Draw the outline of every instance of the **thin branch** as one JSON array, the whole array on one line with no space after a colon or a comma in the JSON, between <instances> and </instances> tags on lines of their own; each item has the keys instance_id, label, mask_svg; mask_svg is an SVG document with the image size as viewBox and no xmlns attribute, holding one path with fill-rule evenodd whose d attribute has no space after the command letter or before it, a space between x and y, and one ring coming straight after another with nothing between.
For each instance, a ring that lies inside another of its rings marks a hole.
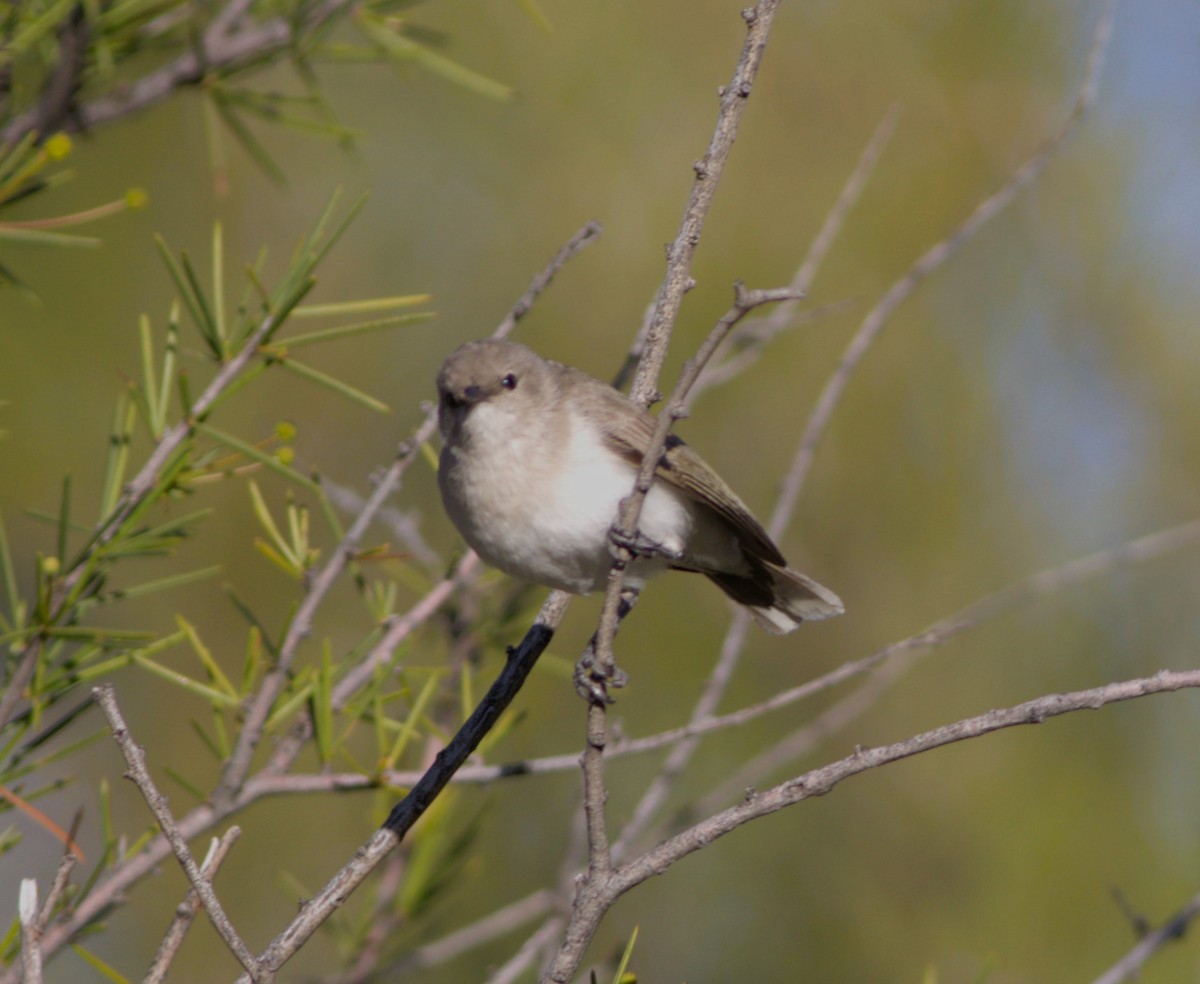
<instances>
[{"instance_id":1,"label":"thin branch","mask_svg":"<svg viewBox=\"0 0 1200 984\"><path fill-rule=\"evenodd\" d=\"M387 498L399 488L402 477L419 449L432 438L437 429L437 410L432 407L411 439L403 444L392 464L313 586L293 621L282 647L273 675L261 685L234 752L227 766L222 785L230 796L245 779L253 753L272 708L286 682L286 674L298 646L310 631L311 617L359 544L362 534L377 515ZM471 550L460 561L454 574L434 587L427 595L403 616L393 618L383 637L361 663L348 672L333 690L331 706L338 710L372 677L378 667L389 659L397 646L443 604L453 591L479 568L478 559ZM595 221L582 226L532 279L529 287L493 332L493 337L506 337L551 283L563 266L599 237L603 228ZM311 720L306 714L272 756L269 770L280 774L288 768L312 732Z\"/></svg>"},{"instance_id":2,"label":"thin branch","mask_svg":"<svg viewBox=\"0 0 1200 984\"><path fill-rule=\"evenodd\" d=\"M746 347L708 365L693 389L689 402L694 401L702 392L748 368L758 357L771 339L800 321L797 312L800 298L808 294L817 273L841 231L851 210L858 201L883 150L894 132L899 115L899 105L893 105L880 120L813 240L790 285L797 293L797 298L780 304L765 317L743 323L731 339L730 346L745 341Z\"/></svg>"},{"instance_id":3,"label":"thin branch","mask_svg":"<svg viewBox=\"0 0 1200 984\"><path fill-rule=\"evenodd\" d=\"M1160 693L1200 687L1200 669L1177 671L1162 670L1150 677L1123 681L1085 690L1043 696L1011 707L995 710L927 731L905 740L875 748L858 748L852 755L789 780L763 792L750 792L742 803L702 820L617 869L596 886L587 906L576 905L566 938L545 981L566 984L574 978L583 954L605 912L623 894L652 877L662 874L678 861L746 823L814 797L825 795L846 778L947 745L1012 727L1040 723L1052 717Z\"/></svg>"},{"instance_id":4,"label":"thin branch","mask_svg":"<svg viewBox=\"0 0 1200 984\"><path fill-rule=\"evenodd\" d=\"M865 657L845 663L826 674L772 696L767 700L721 715L693 716L687 725L642 737L608 742L606 759L647 753L694 738L747 723L825 691L855 677L877 669L870 686L879 675L878 668L934 650L959 635L1011 609L1136 564L1147 562L1200 542L1200 520L1192 520L1036 573L972 602L913 635L887 645ZM381 784L397 787L412 786L422 775L414 771L391 771L375 776L353 773L334 773L256 776L246 786L253 795L300 794L373 788ZM455 774L454 783L488 784L502 779L562 772L579 767L579 756L574 752L496 764L466 765ZM809 742L796 753L811 751L814 724L809 724L783 740L790 741L797 735L809 735ZM747 771L736 778L738 790L755 783ZM837 703L827 713L831 719L846 711ZM739 641L731 632L725 645L737 645ZM887 673L881 678L884 684L894 681ZM819 727L823 738L831 724ZM782 761L772 761L768 768L778 768ZM846 700L856 700L857 691Z\"/></svg>"},{"instance_id":5,"label":"thin branch","mask_svg":"<svg viewBox=\"0 0 1200 984\"><path fill-rule=\"evenodd\" d=\"M36 879L26 878L20 881L18 904L18 913L21 943L21 964L26 984L42 984L43 957L37 925L38 907L38 893Z\"/></svg>"},{"instance_id":6,"label":"thin branch","mask_svg":"<svg viewBox=\"0 0 1200 984\"><path fill-rule=\"evenodd\" d=\"M396 845L426 810L509 705L550 640L566 609L570 597L561 592L552 592L520 645L510 652L506 665L474 711L409 793L392 811L382 827L356 851L352 859L267 947L259 961L264 981L271 981L279 969Z\"/></svg>"},{"instance_id":7,"label":"thin branch","mask_svg":"<svg viewBox=\"0 0 1200 984\"><path fill-rule=\"evenodd\" d=\"M666 274L657 296L643 351L633 383L630 399L645 408L656 399L657 387L670 336L684 296L694 285L690 272L692 259L756 78L779 0L761 0L741 13L747 24L747 35L730 84L719 89L720 107L712 138L702 158L693 165L695 177L677 236L668 249Z\"/></svg>"},{"instance_id":8,"label":"thin branch","mask_svg":"<svg viewBox=\"0 0 1200 984\"><path fill-rule=\"evenodd\" d=\"M866 712L880 697L910 669L914 661L959 633L979 625L1006 610L1063 589L1200 542L1200 521L1194 521L1150 534L1043 571L981 599L918 634L887 647L868 658L877 669L860 688L778 742L775 746L748 762L704 799L704 805L714 808L781 767L810 753L816 746Z\"/></svg>"},{"instance_id":9,"label":"thin branch","mask_svg":"<svg viewBox=\"0 0 1200 984\"><path fill-rule=\"evenodd\" d=\"M423 946L382 968L381 973L391 978L423 969L439 966L461 955L497 939L551 910L555 902L555 894L548 889L540 889L503 907L477 921Z\"/></svg>"},{"instance_id":10,"label":"thin branch","mask_svg":"<svg viewBox=\"0 0 1200 984\"><path fill-rule=\"evenodd\" d=\"M199 84L211 73L232 71L256 62L265 62L294 43L298 34L313 31L353 4L352 0L326 0L322 3L304 5L297 20L282 16L269 19L250 27L236 28L247 7L243 0L233 0L210 24L200 37L197 50L189 50L142 77L114 89L112 93L75 106L66 114L58 114L48 121L71 131L86 131L137 112L165 99L180 87ZM45 111L41 104L14 118L0 132L0 145L13 145L29 132L37 130L41 138L51 135L43 130Z\"/></svg>"},{"instance_id":11,"label":"thin branch","mask_svg":"<svg viewBox=\"0 0 1200 984\"><path fill-rule=\"evenodd\" d=\"M886 292L866 316L845 350L837 367L819 396L804 431L795 463L785 482L783 501L790 502L798 497L805 482L819 443L823 437L853 373L895 311L927 277L943 266L989 222L1003 211L1019 193L1040 175L1081 121L1093 103L1105 54L1110 37L1115 0L1105 0L1093 38L1083 81L1067 119L999 189L979 203L967 218L946 237L927 250Z\"/></svg>"},{"instance_id":12,"label":"thin branch","mask_svg":"<svg viewBox=\"0 0 1200 984\"><path fill-rule=\"evenodd\" d=\"M257 961L233 926L216 896L211 883L201 872L189 850L186 841L168 807L167 799L157 788L147 768L144 750L132 739L115 697L115 690L111 684L96 686L92 692L107 719L111 731L129 768L128 776L137 785L194 889L202 901L212 923L230 950L250 974L250 980L259 981Z\"/></svg>"},{"instance_id":13,"label":"thin branch","mask_svg":"<svg viewBox=\"0 0 1200 984\"><path fill-rule=\"evenodd\" d=\"M260 347L280 325L275 313L266 317L246 340L242 348L224 364L190 409L190 414L165 431L140 471L126 486L111 513L94 532L89 553L93 554L110 542L137 507L154 488L162 470L171 457L193 434L197 421L203 420L221 396L259 354ZM42 636L31 639L17 672L0 699L0 731L7 725L30 679L44 643ZM70 595L88 570L86 562L79 562L57 585L51 607L56 608Z\"/></svg>"},{"instance_id":14,"label":"thin branch","mask_svg":"<svg viewBox=\"0 0 1200 984\"><path fill-rule=\"evenodd\" d=\"M1042 723L1049 718L1152 695L1200 687L1200 668L1177 671L1161 670L1152 676L1116 682L1085 690L1042 696L1005 709L998 709L921 733L908 739L875 748L858 748L852 755L789 780L763 792L751 792L743 802L699 822L618 869L611 882L613 899L646 879L666 871L672 864L751 820L817 796L825 795L846 778L931 750L1012 727Z\"/></svg>"},{"instance_id":15,"label":"thin branch","mask_svg":"<svg viewBox=\"0 0 1200 984\"><path fill-rule=\"evenodd\" d=\"M552 942L562 931L565 921L562 917L557 916L549 919L533 934L525 941L515 954L488 977L486 984L515 984L523 978L525 972L538 958L539 953Z\"/></svg>"},{"instance_id":16,"label":"thin branch","mask_svg":"<svg viewBox=\"0 0 1200 984\"><path fill-rule=\"evenodd\" d=\"M492 337L501 338L507 337L515 329L517 322L527 314L540 294L549 286L557 272L578 253L592 243L602 232L602 227L599 222L593 221L582 226L555 255L545 269L534 278L525 294L519 299L494 332Z\"/></svg>"},{"instance_id":17,"label":"thin branch","mask_svg":"<svg viewBox=\"0 0 1200 984\"><path fill-rule=\"evenodd\" d=\"M377 512L398 487L404 474L423 442L433 435L430 421L426 420L412 440L402 444L392 464L330 558L314 580L291 621L272 670L265 675L249 705L235 746L224 766L220 781L211 798L219 806L237 794L250 768L254 752L263 736L267 720L278 698L288 684L292 666L302 641L309 636L316 611L358 549Z\"/></svg>"},{"instance_id":18,"label":"thin branch","mask_svg":"<svg viewBox=\"0 0 1200 984\"><path fill-rule=\"evenodd\" d=\"M196 890L192 887L179 905L141 984L160 984L164 981L200 906L201 900ZM232 826L218 839L214 839L200 869L203 879L211 883L233 844L241 832L240 827Z\"/></svg>"},{"instance_id":19,"label":"thin branch","mask_svg":"<svg viewBox=\"0 0 1200 984\"><path fill-rule=\"evenodd\" d=\"M43 952L53 954L123 898L128 889L153 872L171 852L171 845L161 833L150 841L141 852L117 865L73 908L70 917L49 928L43 941ZM263 796L281 790L274 784L287 779L282 774L293 764L311 735L311 720L305 715L279 744L266 765L234 795L193 808L177 822L184 838L199 836ZM405 614L394 619L381 643L394 646L430 617L473 570L477 562L465 555L452 576L438 583ZM361 666L350 670L334 689L331 700L335 709L344 706L356 689L370 679L376 664L389 658L391 650L377 645ZM396 485L410 457L403 447L391 469L381 480L381 485ZM436 415L431 412L409 442L414 448L431 438L436 427ZM595 232L580 238L587 225L571 240L577 244L570 255L577 253L581 245L595 241ZM539 291L551 281L545 270L532 281ZM0 975L0 984L14 984L18 979L14 971ZM33 671L36 653L30 652L24 661ZM561 250L546 268L559 269ZM5 700L17 689L10 684L5 691ZM415 776L403 785L411 787L420 777ZM529 296L528 291L516 307L520 307ZM558 601L565 606L567 598Z\"/></svg>"},{"instance_id":20,"label":"thin branch","mask_svg":"<svg viewBox=\"0 0 1200 984\"><path fill-rule=\"evenodd\" d=\"M721 90L721 108L707 152L694 166L696 176L678 235L669 250L667 272L659 292L630 395L631 402L644 408L653 402L671 334L685 293L695 284L690 274L692 258L759 68L779 0L763 0L741 13L749 29L730 85ZM579 883L563 940L543 980L565 983L575 972L604 912L596 907L610 877L610 860L603 820L602 756L606 738L606 702L604 681L617 679L612 647L622 606L625 570L633 555L627 545L615 541L602 615L594 638L597 687L588 707L588 738L583 758L589 838L589 874ZM622 501L614 529L623 533L627 542L634 537L642 506L664 448L669 428L685 411L686 394L726 333L755 305L769 302L765 295L754 304L746 305L747 296L739 283L734 308L710 334L700 352L686 365L669 406L659 417L632 492Z\"/></svg>"},{"instance_id":21,"label":"thin branch","mask_svg":"<svg viewBox=\"0 0 1200 984\"><path fill-rule=\"evenodd\" d=\"M1200 893L1189 901L1159 928L1145 933L1134 947L1114 965L1094 980L1092 984L1118 984L1136 976L1151 958L1168 943L1182 938L1195 918L1200 914Z\"/></svg>"},{"instance_id":22,"label":"thin branch","mask_svg":"<svg viewBox=\"0 0 1200 984\"><path fill-rule=\"evenodd\" d=\"M63 898L69 883L70 874L79 860L79 856L69 849L61 858L53 880L37 918L37 930L39 938L49 924L59 903Z\"/></svg>"}]
</instances>

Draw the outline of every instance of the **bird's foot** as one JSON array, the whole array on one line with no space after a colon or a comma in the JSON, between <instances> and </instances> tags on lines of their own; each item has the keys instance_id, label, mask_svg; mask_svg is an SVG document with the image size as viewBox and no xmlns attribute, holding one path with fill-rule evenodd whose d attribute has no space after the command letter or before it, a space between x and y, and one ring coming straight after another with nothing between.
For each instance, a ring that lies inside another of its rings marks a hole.
<instances>
[{"instance_id":1,"label":"bird's foot","mask_svg":"<svg viewBox=\"0 0 1200 984\"><path fill-rule=\"evenodd\" d=\"M610 529L609 537L612 545L617 548L623 548L634 556L647 558L660 557L669 561L678 560L683 556L681 551L672 548L647 536L640 530L635 530L631 533L615 526Z\"/></svg>"},{"instance_id":2,"label":"bird's foot","mask_svg":"<svg viewBox=\"0 0 1200 984\"><path fill-rule=\"evenodd\" d=\"M573 678L576 690L582 698L588 701L603 704L611 704L616 701L608 692L609 688L618 689L623 688L628 682L628 673L614 664L603 665L597 658L594 644L590 644L578 661L574 669Z\"/></svg>"}]
</instances>

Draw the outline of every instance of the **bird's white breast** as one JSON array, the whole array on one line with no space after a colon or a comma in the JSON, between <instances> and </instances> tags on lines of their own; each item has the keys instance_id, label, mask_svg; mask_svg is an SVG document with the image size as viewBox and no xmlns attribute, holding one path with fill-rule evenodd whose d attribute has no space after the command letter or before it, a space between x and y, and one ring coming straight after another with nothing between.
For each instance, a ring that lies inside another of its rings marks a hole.
<instances>
[{"instance_id":1,"label":"bird's white breast","mask_svg":"<svg viewBox=\"0 0 1200 984\"><path fill-rule=\"evenodd\" d=\"M555 419L558 426L533 433L526 427L515 429L498 408L482 404L472 412L472 451L444 453L440 481L448 510L469 543L492 565L524 580L581 594L603 587L611 562L608 536L622 499L632 492L635 475L634 467L608 448L588 418L568 413ZM643 534L671 551L684 551L692 524L692 512L685 498L659 481L651 487L638 525ZM665 564L660 560L638 560L630 574L640 580Z\"/></svg>"}]
</instances>

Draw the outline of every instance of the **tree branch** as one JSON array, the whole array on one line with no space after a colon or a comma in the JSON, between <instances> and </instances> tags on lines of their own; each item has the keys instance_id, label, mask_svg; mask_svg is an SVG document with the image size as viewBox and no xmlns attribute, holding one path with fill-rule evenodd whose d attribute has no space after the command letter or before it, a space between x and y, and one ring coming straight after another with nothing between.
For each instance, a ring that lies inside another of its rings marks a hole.
<instances>
[{"instance_id":1,"label":"tree branch","mask_svg":"<svg viewBox=\"0 0 1200 984\"><path fill-rule=\"evenodd\" d=\"M129 767L128 777L137 785L180 864L208 913L210 920L230 950L248 972L252 981L259 982L258 963L233 926L216 896L211 883L200 870L191 854L186 841L169 809L166 798L157 788L147 769L144 750L132 739L117 702L113 685L105 684L95 687L92 691L108 722L111 731Z\"/></svg>"}]
</instances>

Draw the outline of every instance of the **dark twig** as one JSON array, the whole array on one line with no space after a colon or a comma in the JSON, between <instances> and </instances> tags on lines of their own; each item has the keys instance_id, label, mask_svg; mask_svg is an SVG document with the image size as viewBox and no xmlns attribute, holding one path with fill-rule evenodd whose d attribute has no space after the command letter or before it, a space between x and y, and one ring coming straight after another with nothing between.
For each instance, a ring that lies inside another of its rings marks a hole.
<instances>
[{"instance_id":1,"label":"dark twig","mask_svg":"<svg viewBox=\"0 0 1200 984\"><path fill-rule=\"evenodd\" d=\"M396 845L426 810L509 705L550 640L566 609L569 597L561 592L552 592L521 644L511 651L505 667L475 710L405 798L394 808L382 827L356 852L354 857L270 944L259 961L264 981L272 980L278 970Z\"/></svg>"},{"instance_id":2,"label":"dark twig","mask_svg":"<svg viewBox=\"0 0 1200 984\"><path fill-rule=\"evenodd\" d=\"M1189 901L1160 927L1143 933L1137 944L1115 964L1094 980L1091 984L1118 984L1136 976L1147 962L1165 945L1183 937L1192 923L1200 913L1200 893Z\"/></svg>"}]
</instances>

